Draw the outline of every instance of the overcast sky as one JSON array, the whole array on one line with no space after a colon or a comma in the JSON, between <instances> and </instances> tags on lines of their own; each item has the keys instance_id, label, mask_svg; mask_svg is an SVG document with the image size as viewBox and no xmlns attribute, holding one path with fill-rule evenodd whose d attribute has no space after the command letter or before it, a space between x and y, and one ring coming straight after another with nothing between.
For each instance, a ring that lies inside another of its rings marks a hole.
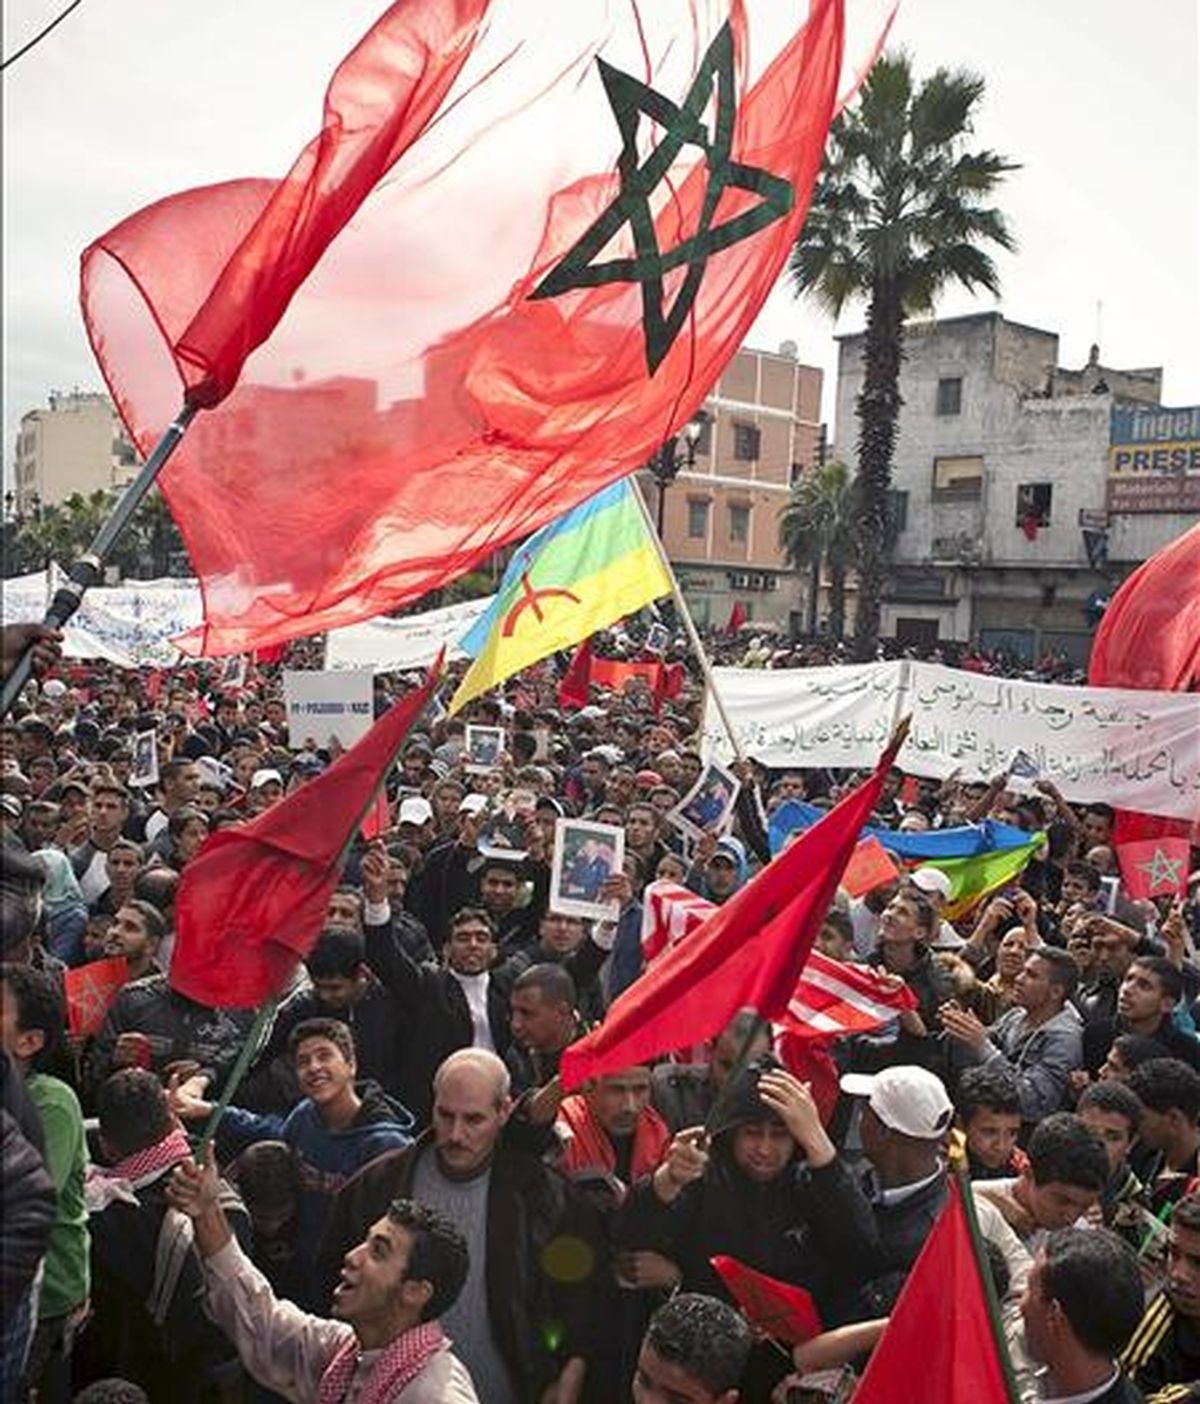
<instances>
[{"instance_id":1,"label":"overcast sky","mask_svg":"<svg viewBox=\"0 0 1200 1404\"><path fill-rule=\"evenodd\" d=\"M1197 0L991 0L902 0L892 39L910 50L920 75L940 65L976 68L988 83L975 139L1021 163L1000 196L1021 245L1015 255L1002 257L1003 296L999 303L951 292L938 308L946 316L998 306L1010 318L1060 333L1060 362L1078 367L1097 339L1110 366L1163 365L1165 403L1200 404L1200 31ZM77 257L90 239L148 201L186 187L236 176L282 174L318 124L320 97L331 69L384 5L381 0L87 0L3 77L4 303L4 470L9 472L17 421L53 389L100 388L77 308ZM825 413L833 413L834 332L860 329L862 309L849 310L838 327L781 288L768 303L750 342L773 348L786 337L798 342L802 359L826 369ZM3 0L5 57L58 12L66 0ZM545 0L548 17L570 0Z\"/></svg>"}]
</instances>

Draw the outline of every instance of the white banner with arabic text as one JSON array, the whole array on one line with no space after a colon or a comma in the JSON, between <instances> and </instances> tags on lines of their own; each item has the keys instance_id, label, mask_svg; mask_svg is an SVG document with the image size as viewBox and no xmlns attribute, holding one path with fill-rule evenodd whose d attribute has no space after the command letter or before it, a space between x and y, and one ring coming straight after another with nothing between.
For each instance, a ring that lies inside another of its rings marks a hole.
<instances>
[{"instance_id":1,"label":"white banner with arabic text","mask_svg":"<svg viewBox=\"0 0 1200 1404\"><path fill-rule=\"evenodd\" d=\"M989 777L1003 771L1015 747L1024 750L1070 802L1103 801L1120 808L1196 821L1200 816L1200 695L1064 686L985 676L931 664L901 661L792 670L715 669L716 685L745 752L769 766L860 768L874 765L899 718L911 711L913 725L898 762L906 772L940 778L959 770L965 778ZM721 756L731 754L727 736L710 699L705 720L705 744Z\"/></svg>"}]
</instances>

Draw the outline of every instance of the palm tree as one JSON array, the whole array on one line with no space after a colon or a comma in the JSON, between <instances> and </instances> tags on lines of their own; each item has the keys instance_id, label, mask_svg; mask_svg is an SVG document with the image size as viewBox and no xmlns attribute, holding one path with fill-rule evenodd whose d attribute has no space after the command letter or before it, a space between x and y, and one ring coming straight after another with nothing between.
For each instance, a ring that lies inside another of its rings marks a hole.
<instances>
[{"instance_id":1,"label":"palm tree","mask_svg":"<svg viewBox=\"0 0 1200 1404\"><path fill-rule=\"evenodd\" d=\"M846 573L854 554L857 481L852 482L849 468L842 462L831 462L806 471L795 481L789 503L782 509L779 519L780 546L790 564L797 569L809 568L808 631L812 635L817 630L817 610L822 564L828 569L830 580L829 629L840 640L844 631Z\"/></svg>"},{"instance_id":2,"label":"palm tree","mask_svg":"<svg viewBox=\"0 0 1200 1404\"><path fill-rule=\"evenodd\" d=\"M857 105L844 111L832 124L822 172L789 265L797 293L813 293L836 317L854 297L867 302L863 387L857 401L860 501L857 536L858 591L855 624L855 655L860 659L874 658L878 637L892 465L900 406L899 379L906 315L930 311L939 292L949 283L998 292L998 273L985 245L1011 250L1016 245L1001 211L987 203L1007 172L1017 168L996 152L965 150L984 85L983 78L963 70L940 69L915 90L909 57L902 53L882 56L866 79Z\"/></svg>"}]
</instances>

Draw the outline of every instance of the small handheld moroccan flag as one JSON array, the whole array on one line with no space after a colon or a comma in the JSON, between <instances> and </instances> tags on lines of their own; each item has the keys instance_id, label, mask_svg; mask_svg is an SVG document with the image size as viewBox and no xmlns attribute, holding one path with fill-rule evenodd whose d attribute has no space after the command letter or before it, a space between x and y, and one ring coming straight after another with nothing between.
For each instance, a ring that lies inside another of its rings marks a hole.
<instances>
[{"instance_id":1,"label":"small handheld moroccan flag","mask_svg":"<svg viewBox=\"0 0 1200 1404\"><path fill-rule=\"evenodd\" d=\"M716 1255L709 1260L752 1325L769 1338L791 1344L800 1344L819 1334L823 1327L811 1294L804 1289L768 1276L727 1255Z\"/></svg>"},{"instance_id":2,"label":"small handheld moroccan flag","mask_svg":"<svg viewBox=\"0 0 1200 1404\"><path fill-rule=\"evenodd\" d=\"M660 714L664 702L679 695L686 680L686 670L682 664L664 662L661 658L632 660L598 659L594 657L589 637L580 644L560 684L558 693L560 705L565 709L583 707L589 703L592 685L621 694L627 683L635 678L643 680L650 691L655 715Z\"/></svg>"},{"instance_id":3,"label":"small handheld moroccan flag","mask_svg":"<svg viewBox=\"0 0 1200 1404\"><path fill-rule=\"evenodd\" d=\"M69 1031L75 1035L89 1036L97 1034L103 1025L108 1009L128 979L128 962L124 956L117 956L67 969L64 974L64 981Z\"/></svg>"},{"instance_id":4,"label":"small handheld moroccan flag","mask_svg":"<svg viewBox=\"0 0 1200 1404\"><path fill-rule=\"evenodd\" d=\"M81 299L89 336L124 422L143 452L157 439L184 399L203 408L160 480L204 589L205 623L183 641L192 653L246 652L392 610L461 575L499 546L525 537L639 466L692 416L747 333L777 280L803 221L836 104L869 69L891 16L880 0L666 0L655 4L576 0L548 11L544 0L396 0L337 68L326 94L321 129L281 180L240 179L172 196L131 215L84 251Z\"/></svg>"},{"instance_id":5,"label":"small handheld moroccan flag","mask_svg":"<svg viewBox=\"0 0 1200 1404\"><path fill-rule=\"evenodd\" d=\"M569 1092L588 1079L706 1039L720 1032L739 1009L749 1007L768 1020L785 1017L816 935L861 828L877 802L885 777L908 732L907 720L903 721L873 773L797 841L765 867L723 905L715 908L683 939L667 945L653 966L614 1000L603 1023L566 1048L559 1063L562 1084Z\"/></svg>"}]
</instances>

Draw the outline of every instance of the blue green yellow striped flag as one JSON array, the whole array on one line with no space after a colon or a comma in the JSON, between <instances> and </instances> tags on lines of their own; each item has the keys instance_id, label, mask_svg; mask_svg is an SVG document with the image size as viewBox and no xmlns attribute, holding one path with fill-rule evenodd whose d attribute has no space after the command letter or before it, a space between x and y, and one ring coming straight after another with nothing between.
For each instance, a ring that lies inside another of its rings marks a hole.
<instances>
[{"instance_id":1,"label":"blue green yellow striped flag","mask_svg":"<svg viewBox=\"0 0 1200 1404\"><path fill-rule=\"evenodd\" d=\"M946 874L951 884L951 891L943 914L948 919L953 920L966 913L984 897L997 889L1015 881L1044 841L1045 834L1034 833L1028 842L1017 847L985 852L974 856L955 858L928 858L921 860L921 866L934 867Z\"/></svg>"},{"instance_id":2,"label":"blue green yellow striped flag","mask_svg":"<svg viewBox=\"0 0 1200 1404\"><path fill-rule=\"evenodd\" d=\"M473 660L448 709L453 712L513 674L555 651L573 646L590 635L671 591L671 580L627 478L603 490L532 537L515 553L492 604L459 643Z\"/></svg>"}]
</instances>

